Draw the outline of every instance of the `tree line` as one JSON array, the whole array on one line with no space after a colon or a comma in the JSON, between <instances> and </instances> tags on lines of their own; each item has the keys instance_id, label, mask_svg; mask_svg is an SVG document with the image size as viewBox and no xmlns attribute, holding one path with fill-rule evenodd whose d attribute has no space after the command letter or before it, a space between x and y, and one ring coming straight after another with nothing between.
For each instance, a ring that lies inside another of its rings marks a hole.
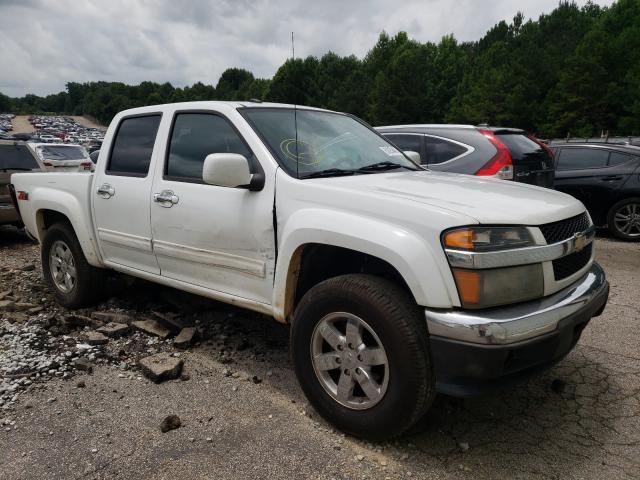
<instances>
[{"instance_id":1,"label":"tree line","mask_svg":"<svg viewBox=\"0 0 640 480\"><path fill-rule=\"evenodd\" d=\"M519 12L510 23L501 20L476 42L458 42L453 35L445 36L439 43L414 41L404 31L391 36L383 32L376 43L363 58L327 53L319 58L314 56L286 60L271 79L255 78L251 71L232 67L223 72L215 86L199 82L181 89L166 83L143 82L138 85L111 82L67 83L65 91L43 97L30 94L20 98L11 98L0 94L0 110L21 113L51 112L92 116L106 125L118 111L136 106L195 100L261 100L315 106L353 113L374 125L408 123L482 123L523 128L541 137L590 136L606 131L613 135L640 135L640 0L619 0L607 8L589 2L581 8L573 2L563 1L553 11L527 22Z\"/></svg>"}]
</instances>

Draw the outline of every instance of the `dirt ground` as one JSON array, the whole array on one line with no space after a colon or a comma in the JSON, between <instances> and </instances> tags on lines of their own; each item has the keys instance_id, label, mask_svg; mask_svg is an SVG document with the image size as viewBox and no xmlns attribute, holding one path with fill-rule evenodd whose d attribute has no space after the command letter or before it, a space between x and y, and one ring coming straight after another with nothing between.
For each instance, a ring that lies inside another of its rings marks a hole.
<instances>
[{"instance_id":1,"label":"dirt ground","mask_svg":"<svg viewBox=\"0 0 640 480\"><path fill-rule=\"evenodd\" d=\"M92 374L80 372L68 379L57 378L33 383L10 409L0 411L0 479L63 478L217 478L306 478L321 479L390 478L512 478L603 479L640 478L640 245L599 238L595 254L611 281L611 296L604 314L590 322L575 350L550 371L519 386L488 396L464 400L440 397L418 430L395 441L371 444L343 436L318 417L308 405L297 385L288 355L288 328L263 317L211 302L186 302L183 314L209 330L200 343L180 353L188 378L153 384L131 365L134 348L175 350L168 341L159 346L149 337L139 334L104 346L126 360L121 364L110 360L96 365ZM40 289L38 247L13 229L0 229L0 288L52 308L51 297ZM150 309L181 310L164 288L134 282L97 309L119 309L133 316L150 316ZM183 426L162 434L159 423L168 414L178 414Z\"/></svg>"},{"instance_id":2,"label":"dirt ground","mask_svg":"<svg viewBox=\"0 0 640 480\"><path fill-rule=\"evenodd\" d=\"M28 120L28 116L22 115L18 115L12 120L13 129L11 133L28 133L35 132L35 128L30 124Z\"/></svg>"},{"instance_id":3,"label":"dirt ground","mask_svg":"<svg viewBox=\"0 0 640 480\"><path fill-rule=\"evenodd\" d=\"M82 116L71 116L69 117L73 119L80 125L91 128L99 128L103 129L106 127L86 117Z\"/></svg>"}]
</instances>

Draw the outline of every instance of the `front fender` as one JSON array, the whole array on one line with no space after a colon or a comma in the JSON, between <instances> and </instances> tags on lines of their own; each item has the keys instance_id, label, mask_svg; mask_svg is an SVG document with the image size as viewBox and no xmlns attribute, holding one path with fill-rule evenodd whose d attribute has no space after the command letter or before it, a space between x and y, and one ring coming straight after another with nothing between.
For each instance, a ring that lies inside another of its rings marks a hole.
<instances>
[{"instance_id":1,"label":"front fender","mask_svg":"<svg viewBox=\"0 0 640 480\"><path fill-rule=\"evenodd\" d=\"M57 212L65 216L69 221L74 230L86 259L89 264L98 267L104 267L98 250L92 226L92 221L90 215L90 209L88 205L82 205L77 197L66 191L43 187L35 187L31 193L31 209L35 213L32 217L36 225L26 225L31 233L41 242L45 231L44 214L47 210Z\"/></svg>"},{"instance_id":2,"label":"front fender","mask_svg":"<svg viewBox=\"0 0 640 480\"><path fill-rule=\"evenodd\" d=\"M287 221L280 235L279 250L274 283L273 303L275 319L286 321L287 288L293 288L291 276L297 277L297 270L289 267L296 262L295 257L300 248L306 244L322 244L350 249L376 257L392 265L402 276L418 304L435 308L451 308L455 301L451 298L446 280L450 272L442 272L442 266L437 260L431 247L425 239L403 227L378 220L348 213L318 209L304 209L293 214Z\"/></svg>"}]
</instances>

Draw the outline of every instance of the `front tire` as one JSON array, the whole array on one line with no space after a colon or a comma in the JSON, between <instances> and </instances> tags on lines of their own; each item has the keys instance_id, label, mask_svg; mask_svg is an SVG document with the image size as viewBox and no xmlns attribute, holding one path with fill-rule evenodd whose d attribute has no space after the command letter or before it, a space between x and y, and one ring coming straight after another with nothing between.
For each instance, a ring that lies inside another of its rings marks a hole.
<instances>
[{"instance_id":1,"label":"front tire","mask_svg":"<svg viewBox=\"0 0 640 480\"><path fill-rule=\"evenodd\" d=\"M72 309L88 306L96 302L104 290L105 280L105 272L88 264L72 227L66 223L57 223L46 230L42 244L41 258L44 277L53 295L58 303Z\"/></svg>"},{"instance_id":2,"label":"front tire","mask_svg":"<svg viewBox=\"0 0 640 480\"><path fill-rule=\"evenodd\" d=\"M296 376L306 396L321 416L341 430L353 435L371 440L382 440L401 435L425 414L435 395L434 379L428 345L428 338L424 317L410 295L397 285L387 280L370 275L354 274L331 278L315 286L305 294L296 309L291 330L291 350Z\"/></svg>"},{"instance_id":3,"label":"front tire","mask_svg":"<svg viewBox=\"0 0 640 480\"><path fill-rule=\"evenodd\" d=\"M640 198L636 197L621 200L612 206L607 215L607 221L608 227L611 233L622 240L633 241L640 241Z\"/></svg>"}]
</instances>

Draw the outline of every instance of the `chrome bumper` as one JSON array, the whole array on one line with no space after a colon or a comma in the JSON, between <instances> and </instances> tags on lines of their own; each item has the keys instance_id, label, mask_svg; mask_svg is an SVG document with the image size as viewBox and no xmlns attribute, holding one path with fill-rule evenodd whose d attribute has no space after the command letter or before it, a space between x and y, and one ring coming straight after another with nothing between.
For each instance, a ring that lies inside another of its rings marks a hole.
<instances>
[{"instance_id":1,"label":"chrome bumper","mask_svg":"<svg viewBox=\"0 0 640 480\"><path fill-rule=\"evenodd\" d=\"M599 298L608 287L604 272L600 266L594 262L591 268L580 280L568 287L552 295L536 300L513 305L476 311L468 310L437 310L425 309L426 318L429 334L455 340L479 344L490 344L505 345L530 339L554 331L560 321L577 312L588 307L590 303Z\"/></svg>"}]
</instances>

